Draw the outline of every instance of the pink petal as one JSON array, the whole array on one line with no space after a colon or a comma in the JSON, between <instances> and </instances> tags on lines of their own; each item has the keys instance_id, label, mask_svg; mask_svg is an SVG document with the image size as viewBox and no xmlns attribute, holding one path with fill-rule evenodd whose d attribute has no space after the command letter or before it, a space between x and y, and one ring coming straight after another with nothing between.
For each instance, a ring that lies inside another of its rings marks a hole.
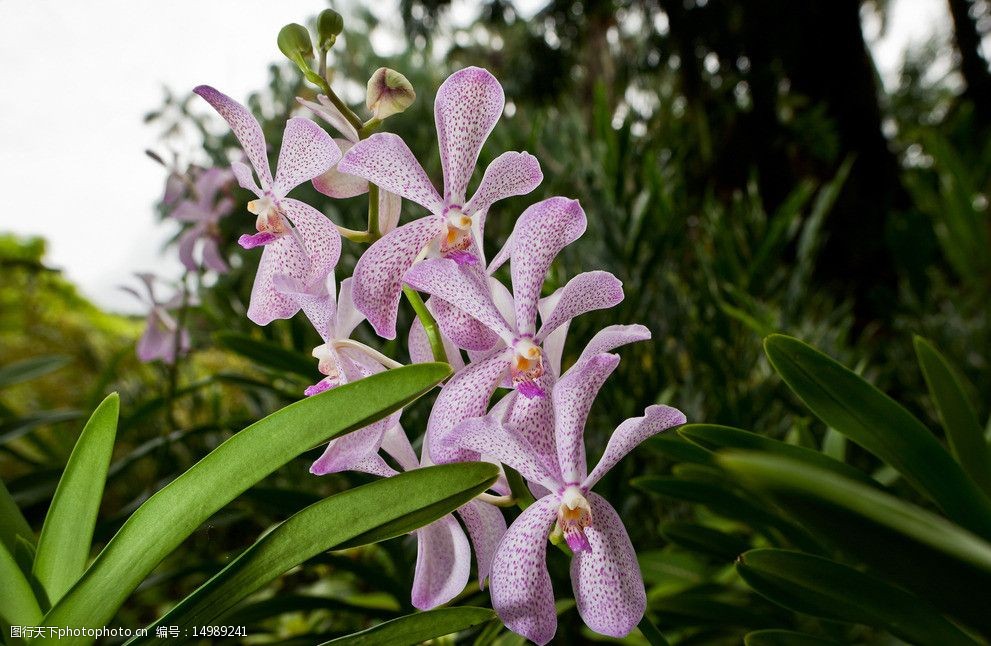
<instances>
[{"instance_id":1,"label":"pink petal","mask_svg":"<svg viewBox=\"0 0 991 646\"><path fill-rule=\"evenodd\" d=\"M527 443L540 458L540 462L549 473L560 473L560 468L558 463L556 443L554 432L554 411L552 399L548 397L526 397L513 390L508 396L509 406L503 420L506 425L525 439ZM551 393L556 379L552 373L547 372L538 379L536 385L545 393Z\"/></svg>"},{"instance_id":2,"label":"pink petal","mask_svg":"<svg viewBox=\"0 0 991 646\"><path fill-rule=\"evenodd\" d=\"M181 222L200 222L209 218L210 212L197 203L190 200L184 200L177 205L169 214L170 217Z\"/></svg>"},{"instance_id":3,"label":"pink petal","mask_svg":"<svg viewBox=\"0 0 991 646\"><path fill-rule=\"evenodd\" d=\"M311 262L310 271L304 284L311 285L324 281L337 264L340 257L342 242L341 237L336 227L325 215L303 202L290 198L285 198L279 201L280 208L292 223L303 242Z\"/></svg>"},{"instance_id":4,"label":"pink petal","mask_svg":"<svg viewBox=\"0 0 991 646\"><path fill-rule=\"evenodd\" d=\"M400 218L402 202L401 197L395 194L385 190L379 190L379 230L381 235L385 235L394 230L397 226Z\"/></svg>"},{"instance_id":5,"label":"pink petal","mask_svg":"<svg viewBox=\"0 0 991 646\"><path fill-rule=\"evenodd\" d=\"M585 214L578 201L555 196L531 206L520 216L513 233L514 246L512 251L511 272L518 330L523 335L534 333L539 295L550 265L561 250L580 236L586 228Z\"/></svg>"},{"instance_id":6,"label":"pink petal","mask_svg":"<svg viewBox=\"0 0 991 646\"><path fill-rule=\"evenodd\" d=\"M587 468L583 434L588 415L595 398L605 381L619 363L619 355L605 353L589 358L569 371L554 387L552 395L555 417L555 430L559 463L564 482L568 484L576 484L582 481L587 473Z\"/></svg>"},{"instance_id":7,"label":"pink petal","mask_svg":"<svg viewBox=\"0 0 991 646\"><path fill-rule=\"evenodd\" d=\"M560 376L563 353L571 321L566 321L544 337L541 345L544 352L544 367L556 376ZM565 289L560 287L550 295L538 301L538 312L542 321L547 320L557 305Z\"/></svg>"},{"instance_id":8,"label":"pink petal","mask_svg":"<svg viewBox=\"0 0 991 646\"><path fill-rule=\"evenodd\" d=\"M267 155L267 148L263 132L257 120L244 106L210 86L202 85L195 88L194 92L206 100L228 123L258 176L264 189L271 188L273 181ZM242 176L238 175L238 181L242 181Z\"/></svg>"},{"instance_id":9,"label":"pink petal","mask_svg":"<svg viewBox=\"0 0 991 646\"><path fill-rule=\"evenodd\" d=\"M315 189L321 193L337 199L343 199L357 196L368 192L368 182L362 178L340 172L335 165L313 179L312 183ZM334 139L342 153L346 153L354 144L346 139Z\"/></svg>"},{"instance_id":10,"label":"pink petal","mask_svg":"<svg viewBox=\"0 0 991 646\"><path fill-rule=\"evenodd\" d=\"M404 141L397 135L390 133L378 133L355 144L344 156L337 167L339 172L361 177L375 184L381 188L424 206L432 213L440 213L444 204L422 167Z\"/></svg>"},{"instance_id":11,"label":"pink petal","mask_svg":"<svg viewBox=\"0 0 991 646\"><path fill-rule=\"evenodd\" d=\"M382 443L382 449L395 460L404 471L409 471L419 467L420 463L402 427L397 423L386 430Z\"/></svg>"},{"instance_id":12,"label":"pink petal","mask_svg":"<svg viewBox=\"0 0 991 646\"><path fill-rule=\"evenodd\" d=\"M549 489L556 490L563 484L557 474L548 471L542 463L541 457L525 439L512 429L503 424L497 417L490 415L468 419L458 425L441 441L447 446L470 451L479 455L483 454L518 471L526 480L539 483Z\"/></svg>"},{"instance_id":13,"label":"pink petal","mask_svg":"<svg viewBox=\"0 0 991 646\"><path fill-rule=\"evenodd\" d=\"M317 98L320 103L316 103L297 97L297 102L309 108L333 126L348 142L356 142L359 138L359 134L352 124L348 121L326 95L318 95Z\"/></svg>"},{"instance_id":14,"label":"pink petal","mask_svg":"<svg viewBox=\"0 0 991 646\"><path fill-rule=\"evenodd\" d=\"M207 236L204 240L202 251L203 264L209 269L220 274L227 273L230 269L220 253L217 239L212 236Z\"/></svg>"},{"instance_id":15,"label":"pink petal","mask_svg":"<svg viewBox=\"0 0 991 646\"><path fill-rule=\"evenodd\" d=\"M202 228L198 226L194 226L185 230L179 239L178 248L179 259L188 271L195 272L199 267L194 257L194 248L202 233Z\"/></svg>"},{"instance_id":16,"label":"pink petal","mask_svg":"<svg viewBox=\"0 0 991 646\"><path fill-rule=\"evenodd\" d=\"M285 196L288 192L303 182L311 180L334 166L341 159L341 152L330 136L314 122L303 118L295 117L289 119L285 127L273 191L279 197Z\"/></svg>"},{"instance_id":17,"label":"pink petal","mask_svg":"<svg viewBox=\"0 0 991 646\"><path fill-rule=\"evenodd\" d=\"M456 510L463 521L475 551L480 589L484 589L485 579L489 576L496 549L507 528L504 516L498 507L477 500L473 500Z\"/></svg>"},{"instance_id":18,"label":"pink petal","mask_svg":"<svg viewBox=\"0 0 991 646\"><path fill-rule=\"evenodd\" d=\"M329 292L321 283L308 287L302 284L299 280L281 275L273 276L273 285L280 292L294 298L325 343L333 338L331 322L335 313L335 303Z\"/></svg>"},{"instance_id":19,"label":"pink petal","mask_svg":"<svg viewBox=\"0 0 991 646\"><path fill-rule=\"evenodd\" d=\"M557 328L569 322L578 315L595 310L608 308L614 306L623 300L622 282L610 273L603 271L592 271L576 275L562 289L556 305L546 319L542 318L542 324L536 339L541 341Z\"/></svg>"},{"instance_id":20,"label":"pink petal","mask_svg":"<svg viewBox=\"0 0 991 646\"><path fill-rule=\"evenodd\" d=\"M501 337L508 344L512 343L514 335L494 304L487 282L478 281L468 270L464 270L453 260L442 258L433 258L416 263L405 275L404 282L419 291L426 292L438 297L476 319Z\"/></svg>"},{"instance_id":21,"label":"pink petal","mask_svg":"<svg viewBox=\"0 0 991 646\"><path fill-rule=\"evenodd\" d=\"M435 217L424 217L396 229L371 245L357 262L353 276L354 280L353 297L356 308L365 315L379 336L388 339L396 338L396 321L402 288L402 279L422 249L443 232L443 223Z\"/></svg>"},{"instance_id":22,"label":"pink petal","mask_svg":"<svg viewBox=\"0 0 991 646\"><path fill-rule=\"evenodd\" d=\"M453 74L444 81L436 94L434 109L444 180L444 197L447 204L463 204L467 187L483 144L502 114L505 100L502 87L492 74L486 70L475 67L468 67Z\"/></svg>"},{"instance_id":23,"label":"pink petal","mask_svg":"<svg viewBox=\"0 0 991 646\"><path fill-rule=\"evenodd\" d=\"M399 473L387 464L378 454L375 454L359 462L354 465L351 470L355 471L383 477L391 477Z\"/></svg>"},{"instance_id":24,"label":"pink petal","mask_svg":"<svg viewBox=\"0 0 991 646\"><path fill-rule=\"evenodd\" d=\"M525 152L505 152L489 164L475 193L462 209L465 214L472 215L478 212L486 212L493 203L512 196L528 194L538 186L543 178L539 163L535 157Z\"/></svg>"},{"instance_id":25,"label":"pink petal","mask_svg":"<svg viewBox=\"0 0 991 646\"><path fill-rule=\"evenodd\" d=\"M559 505L556 496L545 496L528 507L509 527L496 552L490 577L491 604L507 627L541 646L551 641L556 631L557 619L553 590L546 562L547 537L556 518Z\"/></svg>"},{"instance_id":26,"label":"pink petal","mask_svg":"<svg viewBox=\"0 0 991 646\"><path fill-rule=\"evenodd\" d=\"M491 353L485 358L470 364L444 385L432 408L427 427L427 435L431 449L430 455L435 464L456 461L474 460L479 457L474 451L456 450L444 444L445 437L460 423L467 419L484 416L493 391L509 369L510 361L509 349Z\"/></svg>"},{"instance_id":27,"label":"pink petal","mask_svg":"<svg viewBox=\"0 0 991 646\"><path fill-rule=\"evenodd\" d=\"M411 362L416 363L432 362L434 359L430 343L422 324L418 318L413 318L408 337L408 346ZM456 373L465 367L464 360L458 347L442 333L441 338L444 345L447 361Z\"/></svg>"},{"instance_id":28,"label":"pink petal","mask_svg":"<svg viewBox=\"0 0 991 646\"><path fill-rule=\"evenodd\" d=\"M576 365L589 357L605 352L609 352L618 347L631 343L647 340L651 338L650 330L642 325L634 324L632 325L613 325L602 329L593 337L581 354Z\"/></svg>"},{"instance_id":29,"label":"pink petal","mask_svg":"<svg viewBox=\"0 0 991 646\"><path fill-rule=\"evenodd\" d=\"M487 351L492 349L501 338L484 324L441 298L435 296L429 299L430 308L444 336L452 342L458 348L475 351Z\"/></svg>"},{"instance_id":30,"label":"pink petal","mask_svg":"<svg viewBox=\"0 0 991 646\"><path fill-rule=\"evenodd\" d=\"M605 499L594 493L588 493L587 498L591 509L592 523L583 531L592 549L574 553L571 566L571 578L579 613L588 627L598 633L614 637L623 637L630 633L642 619L646 606L646 595L635 552L624 525L614 509Z\"/></svg>"},{"instance_id":31,"label":"pink petal","mask_svg":"<svg viewBox=\"0 0 991 646\"><path fill-rule=\"evenodd\" d=\"M231 169L239 185L243 188L253 192L256 196L260 196L264 193L258 186L254 178L250 167L242 162L234 161L231 165Z\"/></svg>"},{"instance_id":32,"label":"pink petal","mask_svg":"<svg viewBox=\"0 0 991 646\"><path fill-rule=\"evenodd\" d=\"M644 440L667 429L686 423L685 415L676 409L663 405L651 405L646 408L644 416L625 420L614 431L598 464L582 483L582 487L590 489L617 463Z\"/></svg>"},{"instance_id":33,"label":"pink petal","mask_svg":"<svg viewBox=\"0 0 991 646\"><path fill-rule=\"evenodd\" d=\"M450 601L463 590L469 579L471 560L471 552L468 540L460 526L452 515L448 515L416 531L417 539L417 557L412 590L412 605L421 610L428 610Z\"/></svg>"},{"instance_id":34,"label":"pink petal","mask_svg":"<svg viewBox=\"0 0 991 646\"><path fill-rule=\"evenodd\" d=\"M280 235L269 232L260 232L252 235L244 234L238 238L238 245L247 250L267 245L279 239Z\"/></svg>"},{"instance_id":35,"label":"pink petal","mask_svg":"<svg viewBox=\"0 0 991 646\"><path fill-rule=\"evenodd\" d=\"M165 328L160 322L154 310L148 317L146 330L139 340L136 349L137 355L140 361L145 362L160 360L170 363L174 362L174 352L175 336L173 332Z\"/></svg>"},{"instance_id":36,"label":"pink petal","mask_svg":"<svg viewBox=\"0 0 991 646\"><path fill-rule=\"evenodd\" d=\"M347 434L330 442L321 456L310 466L310 473L317 475L355 470L355 466L376 454L382 442L383 431L378 423L372 426L356 431Z\"/></svg>"}]
</instances>

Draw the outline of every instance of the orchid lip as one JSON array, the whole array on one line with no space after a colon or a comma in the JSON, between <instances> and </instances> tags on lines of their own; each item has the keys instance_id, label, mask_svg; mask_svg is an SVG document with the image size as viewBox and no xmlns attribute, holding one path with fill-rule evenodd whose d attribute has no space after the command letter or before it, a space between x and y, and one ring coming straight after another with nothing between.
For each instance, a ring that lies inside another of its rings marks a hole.
<instances>
[{"instance_id":1,"label":"orchid lip","mask_svg":"<svg viewBox=\"0 0 991 646\"><path fill-rule=\"evenodd\" d=\"M573 552L591 551L591 546L585 533L585 529L591 525L593 520L590 506L586 498L584 489L573 484L566 487L559 495L561 502L558 512L557 525Z\"/></svg>"}]
</instances>

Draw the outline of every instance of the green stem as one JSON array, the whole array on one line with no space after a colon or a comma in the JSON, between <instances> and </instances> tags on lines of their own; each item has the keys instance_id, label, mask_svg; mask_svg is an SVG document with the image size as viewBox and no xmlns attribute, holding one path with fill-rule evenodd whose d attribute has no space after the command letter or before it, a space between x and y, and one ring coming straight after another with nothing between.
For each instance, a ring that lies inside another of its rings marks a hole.
<instances>
[{"instance_id":1,"label":"green stem","mask_svg":"<svg viewBox=\"0 0 991 646\"><path fill-rule=\"evenodd\" d=\"M521 510L525 510L529 506L536 500L530 491L521 475L514 469L504 464L503 467L510 489L512 497L516 499L517 503Z\"/></svg>"},{"instance_id":2,"label":"green stem","mask_svg":"<svg viewBox=\"0 0 991 646\"><path fill-rule=\"evenodd\" d=\"M435 362L449 363L442 341L439 328L437 322L427 308L419 293L409 287L403 286L403 292L413 308L423 327L427 335Z\"/></svg>"},{"instance_id":3,"label":"green stem","mask_svg":"<svg viewBox=\"0 0 991 646\"><path fill-rule=\"evenodd\" d=\"M368 202L368 216L367 233L372 243L381 236L379 221L379 189L377 185L369 183Z\"/></svg>"},{"instance_id":4,"label":"green stem","mask_svg":"<svg viewBox=\"0 0 991 646\"><path fill-rule=\"evenodd\" d=\"M364 124L360 118L338 97L324 77L321 76L322 84L322 88L329 99L351 125L359 132L363 129Z\"/></svg>"},{"instance_id":5,"label":"green stem","mask_svg":"<svg viewBox=\"0 0 991 646\"><path fill-rule=\"evenodd\" d=\"M669 643L660 631L649 618L645 613L638 625L639 630L651 646L669 646Z\"/></svg>"}]
</instances>

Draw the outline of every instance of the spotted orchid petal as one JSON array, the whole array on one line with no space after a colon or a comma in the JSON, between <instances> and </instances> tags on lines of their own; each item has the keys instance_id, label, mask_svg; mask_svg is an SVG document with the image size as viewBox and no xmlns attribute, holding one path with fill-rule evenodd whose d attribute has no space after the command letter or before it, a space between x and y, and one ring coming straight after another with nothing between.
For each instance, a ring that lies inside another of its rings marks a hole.
<instances>
[{"instance_id":1,"label":"spotted orchid petal","mask_svg":"<svg viewBox=\"0 0 991 646\"><path fill-rule=\"evenodd\" d=\"M575 552L571 566L571 578L579 613L586 625L597 633L615 637L623 637L630 633L642 619L646 606L646 595L635 552L627 532L618 514L605 499L594 493L588 493L587 498L591 511L591 524L583 530L591 549Z\"/></svg>"},{"instance_id":2,"label":"spotted orchid petal","mask_svg":"<svg viewBox=\"0 0 991 646\"><path fill-rule=\"evenodd\" d=\"M444 258L432 258L417 263L406 274L404 279L405 283L416 289L438 297L476 319L498 335L508 344L512 343L514 334L498 310L492 299L487 283L475 279L469 272L462 269L455 261Z\"/></svg>"},{"instance_id":3,"label":"spotted orchid petal","mask_svg":"<svg viewBox=\"0 0 991 646\"><path fill-rule=\"evenodd\" d=\"M463 205L468 183L473 173L482 146L502 114L505 101L503 89L494 76L486 70L476 67L468 67L449 76L439 88L434 102L434 112L443 171L445 200L448 204Z\"/></svg>"},{"instance_id":4,"label":"spotted orchid petal","mask_svg":"<svg viewBox=\"0 0 991 646\"><path fill-rule=\"evenodd\" d=\"M330 136L322 128L312 121L294 116L288 120L284 132L277 168L273 191L279 198L283 197L291 190L300 184L320 175L337 164L341 157L341 151Z\"/></svg>"},{"instance_id":5,"label":"spotted orchid petal","mask_svg":"<svg viewBox=\"0 0 991 646\"><path fill-rule=\"evenodd\" d=\"M528 194L538 186L543 178L538 160L528 153L510 151L502 154L489 164L478 187L470 200L464 204L462 211L468 216L486 212L493 203L509 197Z\"/></svg>"},{"instance_id":6,"label":"spotted orchid petal","mask_svg":"<svg viewBox=\"0 0 991 646\"><path fill-rule=\"evenodd\" d=\"M609 352L621 346L636 342L648 340L652 337L650 330L644 326L639 324L631 325L613 325L602 329L592 338L583 351L575 365L579 365L587 358L605 352Z\"/></svg>"},{"instance_id":7,"label":"spotted orchid petal","mask_svg":"<svg viewBox=\"0 0 991 646\"><path fill-rule=\"evenodd\" d=\"M552 490L559 489L562 483L557 473L548 471L542 462L541 457L528 441L493 415L487 415L466 420L459 424L444 438L443 443L461 449L488 456L515 469L528 481L536 482Z\"/></svg>"},{"instance_id":8,"label":"spotted orchid petal","mask_svg":"<svg viewBox=\"0 0 991 646\"><path fill-rule=\"evenodd\" d=\"M251 167L239 161L235 161L231 163L231 169L239 185L243 188L252 192L259 197L263 196L263 192L256 182L252 173Z\"/></svg>"},{"instance_id":9,"label":"spotted orchid petal","mask_svg":"<svg viewBox=\"0 0 991 646\"><path fill-rule=\"evenodd\" d=\"M548 270L554 259L563 248L578 238L585 231L586 225L585 213L577 201L561 197L553 197L533 205L522 214L516 224L513 234L514 244L511 261L511 273L518 332L523 335L534 335L539 296Z\"/></svg>"},{"instance_id":10,"label":"spotted orchid petal","mask_svg":"<svg viewBox=\"0 0 991 646\"><path fill-rule=\"evenodd\" d=\"M443 232L443 223L436 218L428 217L419 219L397 228L371 245L360 258L355 266L353 295L355 307L365 315L379 336L388 339L396 338L396 323L403 278L422 249Z\"/></svg>"},{"instance_id":11,"label":"spotted orchid petal","mask_svg":"<svg viewBox=\"0 0 991 646\"><path fill-rule=\"evenodd\" d=\"M456 511L463 521L476 554L478 579L480 588L484 589L484 583L490 572L495 553L499 543L506 531L507 527L503 514L497 507L477 500L473 500Z\"/></svg>"},{"instance_id":12,"label":"spotted orchid petal","mask_svg":"<svg viewBox=\"0 0 991 646\"><path fill-rule=\"evenodd\" d=\"M542 345L545 357L545 366L549 368L549 372L560 377L564 349L571 321L565 321L555 329L543 337ZM548 320L552 312L556 307L565 289L560 288L550 295L538 301L538 311L541 321Z\"/></svg>"},{"instance_id":13,"label":"spotted orchid petal","mask_svg":"<svg viewBox=\"0 0 991 646\"><path fill-rule=\"evenodd\" d=\"M590 489L617 463L644 440L667 429L686 423L686 417L681 411L665 405L651 405L646 408L644 416L625 420L616 429L610 438L603 454L595 468L582 483L583 488Z\"/></svg>"},{"instance_id":14,"label":"spotted orchid petal","mask_svg":"<svg viewBox=\"0 0 991 646\"><path fill-rule=\"evenodd\" d=\"M418 318L414 318L408 336L408 349L412 363L422 363L434 361L432 347L422 324ZM456 373L466 366L462 355L458 347L442 333L441 337L444 347L447 361Z\"/></svg>"},{"instance_id":15,"label":"spotted orchid petal","mask_svg":"<svg viewBox=\"0 0 991 646\"><path fill-rule=\"evenodd\" d=\"M459 348L478 352L490 351L499 341L500 337L483 323L454 306L440 298L435 296L428 299L429 307L445 337L449 339Z\"/></svg>"},{"instance_id":16,"label":"spotted orchid petal","mask_svg":"<svg viewBox=\"0 0 991 646\"><path fill-rule=\"evenodd\" d=\"M312 179L313 187L321 193L336 199L343 199L357 196L368 192L368 182L362 178L340 172L336 164ZM346 153L354 144L350 141L337 137L334 141L342 153Z\"/></svg>"},{"instance_id":17,"label":"spotted orchid petal","mask_svg":"<svg viewBox=\"0 0 991 646\"><path fill-rule=\"evenodd\" d=\"M601 271L591 271L576 275L562 288L555 306L546 319L542 318L542 325L536 337L537 341L542 341L554 331L577 316L592 311L612 307L622 301L624 296L621 282L609 272Z\"/></svg>"},{"instance_id":18,"label":"spotted orchid petal","mask_svg":"<svg viewBox=\"0 0 991 646\"><path fill-rule=\"evenodd\" d=\"M460 526L452 515L447 515L425 527L416 530L417 542L417 555L412 592L412 605L420 610L429 610L450 601L464 589L470 576L471 552L468 540Z\"/></svg>"},{"instance_id":19,"label":"spotted orchid petal","mask_svg":"<svg viewBox=\"0 0 991 646\"><path fill-rule=\"evenodd\" d=\"M431 213L440 214L443 209L444 203L420 164L403 140L397 135L390 133L378 133L357 143L347 151L337 166L339 172L361 177L370 182L405 199L413 201L428 209Z\"/></svg>"},{"instance_id":20,"label":"spotted orchid petal","mask_svg":"<svg viewBox=\"0 0 991 646\"><path fill-rule=\"evenodd\" d=\"M541 646L551 641L557 629L557 616L552 585L546 563L547 537L556 519L559 503L556 496L550 495L538 500L524 510L508 529L497 549L490 576L490 592L493 607L506 627Z\"/></svg>"},{"instance_id":21,"label":"spotted orchid petal","mask_svg":"<svg viewBox=\"0 0 991 646\"><path fill-rule=\"evenodd\" d=\"M395 460L402 470L406 471L410 471L419 467L420 463L401 425L397 423L386 430L382 442L382 449Z\"/></svg>"},{"instance_id":22,"label":"spotted orchid petal","mask_svg":"<svg viewBox=\"0 0 991 646\"><path fill-rule=\"evenodd\" d=\"M310 109L316 114L328 122L344 137L346 141L353 143L359 141L359 134L353 125L344 116L326 95L317 95L318 103L297 97L297 102L302 105Z\"/></svg>"},{"instance_id":23,"label":"spotted orchid petal","mask_svg":"<svg viewBox=\"0 0 991 646\"><path fill-rule=\"evenodd\" d=\"M485 415L491 395L510 366L510 350L494 351L484 358L470 364L443 386L430 413L427 428L431 459L436 463L477 460L479 452L457 448L445 442L445 438L464 420Z\"/></svg>"},{"instance_id":24,"label":"spotted orchid petal","mask_svg":"<svg viewBox=\"0 0 991 646\"><path fill-rule=\"evenodd\" d=\"M505 414L502 418L505 425L523 437L539 458L548 473L555 473L559 472L556 443L554 432L554 411L552 399L548 397L522 397L516 390L505 396L509 404ZM553 373L547 372L537 380L536 385L545 392L552 392L555 379Z\"/></svg>"},{"instance_id":25,"label":"spotted orchid petal","mask_svg":"<svg viewBox=\"0 0 991 646\"><path fill-rule=\"evenodd\" d=\"M259 178L262 189L270 189L274 183L268 159L266 142L260 125L255 117L242 105L228 96L209 86L202 85L194 88L194 92L206 100L227 122L231 128ZM238 179L243 187L243 174L238 174Z\"/></svg>"},{"instance_id":26,"label":"spotted orchid petal","mask_svg":"<svg viewBox=\"0 0 991 646\"><path fill-rule=\"evenodd\" d=\"M558 460L564 482L568 484L577 484L586 478L587 467L584 443L584 430L588 415L595 398L607 378L615 369L619 362L619 355L603 353L590 358L568 371L554 387L552 397L555 416L555 433L557 444Z\"/></svg>"},{"instance_id":27,"label":"spotted orchid petal","mask_svg":"<svg viewBox=\"0 0 991 646\"><path fill-rule=\"evenodd\" d=\"M384 236L394 230L397 226L400 218L402 203L401 197L388 191L379 190L379 233Z\"/></svg>"}]
</instances>

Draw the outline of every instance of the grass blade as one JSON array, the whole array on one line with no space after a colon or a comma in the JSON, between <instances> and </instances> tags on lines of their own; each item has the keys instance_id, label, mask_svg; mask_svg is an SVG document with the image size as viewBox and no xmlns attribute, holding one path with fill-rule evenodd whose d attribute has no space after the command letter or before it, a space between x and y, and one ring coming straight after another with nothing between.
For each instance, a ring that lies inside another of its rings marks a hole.
<instances>
[{"instance_id":1,"label":"grass blade","mask_svg":"<svg viewBox=\"0 0 991 646\"><path fill-rule=\"evenodd\" d=\"M409 615L385 622L364 631L326 642L320 646L402 646L423 642L467 629L495 619L496 613L490 609L471 607L455 607L451 608L441 608Z\"/></svg>"}]
</instances>

